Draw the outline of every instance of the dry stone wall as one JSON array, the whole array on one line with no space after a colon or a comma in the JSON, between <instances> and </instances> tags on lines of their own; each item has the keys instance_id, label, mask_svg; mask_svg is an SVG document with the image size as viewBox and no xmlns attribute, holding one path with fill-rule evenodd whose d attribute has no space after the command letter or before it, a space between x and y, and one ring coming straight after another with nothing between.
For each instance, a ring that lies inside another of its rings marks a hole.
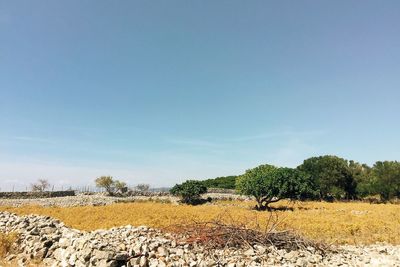
<instances>
[{"instance_id":1,"label":"dry stone wall","mask_svg":"<svg viewBox=\"0 0 400 267\"><path fill-rule=\"evenodd\" d=\"M0 212L0 232L18 232L20 238L15 247L16 251L6 257L5 261L20 266L27 266L30 261L40 262L39 266L75 266L79 267L88 266L115 267L124 266L128 267L185 266L195 267L222 266L234 267L257 266L296 266L300 267L317 266L400 266L400 246L377 245L362 247L349 246L339 247L337 252L329 252L323 255L310 246L306 249L289 251L276 249L272 246L266 247L257 245L241 249L237 248L228 248L216 250L207 250L202 247L177 241L173 235L143 226L139 227L127 226L89 232L80 231L66 227L62 222L48 217L32 215L20 216L6 212Z\"/></svg>"},{"instance_id":2,"label":"dry stone wall","mask_svg":"<svg viewBox=\"0 0 400 267\"><path fill-rule=\"evenodd\" d=\"M69 191L55 191L35 192L0 192L0 199L28 199L47 198L57 197L76 196L75 191L71 190L67 190Z\"/></svg>"}]
</instances>

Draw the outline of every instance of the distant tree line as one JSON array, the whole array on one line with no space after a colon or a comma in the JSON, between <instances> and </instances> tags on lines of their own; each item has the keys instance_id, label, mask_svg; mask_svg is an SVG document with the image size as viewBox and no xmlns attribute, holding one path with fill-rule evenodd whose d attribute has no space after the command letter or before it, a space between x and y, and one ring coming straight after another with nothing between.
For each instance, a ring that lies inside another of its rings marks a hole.
<instances>
[{"instance_id":1,"label":"distant tree line","mask_svg":"<svg viewBox=\"0 0 400 267\"><path fill-rule=\"evenodd\" d=\"M382 201L387 201L396 198L400 198L400 162L396 161L379 161L371 166L331 155L307 158L302 164L295 168L280 168L270 165L264 165L248 170L243 175L222 177L202 181L203 185L207 187L232 189L236 188L238 192L247 195L251 195L260 200L260 208L265 208L271 202L283 198L299 198L333 200L333 199L344 200L342 199L352 200L364 198L370 196L379 196Z\"/></svg>"},{"instance_id":2,"label":"distant tree line","mask_svg":"<svg viewBox=\"0 0 400 267\"><path fill-rule=\"evenodd\" d=\"M228 189L235 189L236 183L236 178L239 176L228 176L224 177L219 177L212 179L208 179L201 181L205 187L209 188Z\"/></svg>"}]
</instances>

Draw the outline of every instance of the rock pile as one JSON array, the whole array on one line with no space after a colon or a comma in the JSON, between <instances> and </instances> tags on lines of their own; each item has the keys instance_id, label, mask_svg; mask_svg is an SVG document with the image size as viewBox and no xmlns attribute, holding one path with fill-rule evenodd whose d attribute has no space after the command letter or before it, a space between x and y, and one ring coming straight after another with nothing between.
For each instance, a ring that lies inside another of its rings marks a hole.
<instances>
[{"instance_id":1,"label":"rock pile","mask_svg":"<svg viewBox=\"0 0 400 267\"><path fill-rule=\"evenodd\" d=\"M400 266L400 246L378 245L361 248L350 246L342 247L338 253L328 253L324 255L310 247L306 249L293 251L278 250L273 247L257 246L241 249L229 248L214 250L207 250L200 246L177 242L172 235L143 226L139 227L128 226L89 232L78 231L67 227L60 221L48 217L32 215L20 216L6 212L0 212L0 232L18 232L20 237L17 252L6 257L6 261L16 262L21 266L25 266L30 261L40 261L42 266L131 266L140 267L163 266L227 266L231 267L250 266L370 266Z\"/></svg>"}]
</instances>

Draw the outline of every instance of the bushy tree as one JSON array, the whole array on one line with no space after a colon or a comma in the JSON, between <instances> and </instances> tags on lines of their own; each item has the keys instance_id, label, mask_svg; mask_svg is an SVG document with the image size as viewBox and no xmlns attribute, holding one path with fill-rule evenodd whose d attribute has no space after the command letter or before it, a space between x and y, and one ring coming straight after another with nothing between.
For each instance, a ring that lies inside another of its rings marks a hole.
<instances>
[{"instance_id":1,"label":"bushy tree","mask_svg":"<svg viewBox=\"0 0 400 267\"><path fill-rule=\"evenodd\" d=\"M356 190L356 195L359 197L363 197L368 196L374 194L373 183L372 169L367 164L363 164L350 160L348 166L351 173L357 185Z\"/></svg>"},{"instance_id":2,"label":"bushy tree","mask_svg":"<svg viewBox=\"0 0 400 267\"><path fill-rule=\"evenodd\" d=\"M31 185L31 190L34 192L43 192L48 188L50 187L48 180L44 179L39 179L36 183L32 184Z\"/></svg>"},{"instance_id":3,"label":"bushy tree","mask_svg":"<svg viewBox=\"0 0 400 267\"><path fill-rule=\"evenodd\" d=\"M275 171L276 180L279 185L280 190L279 190L277 198L283 199L288 198L294 200L315 198L318 193L317 187L310 175L304 172L291 168L280 168Z\"/></svg>"},{"instance_id":4,"label":"bushy tree","mask_svg":"<svg viewBox=\"0 0 400 267\"><path fill-rule=\"evenodd\" d=\"M109 194L113 194L114 190L114 181L112 176L102 176L98 178L95 181L97 187L105 189Z\"/></svg>"},{"instance_id":5,"label":"bushy tree","mask_svg":"<svg viewBox=\"0 0 400 267\"><path fill-rule=\"evenodd\" d=\"M135 189L142 192L146 192L149 191L150 187L150 185L148 184L139 184L137 185L136 185Z\"/></svg>"},{"instance_id":6,"label":"bushy tree","mask_svg":"<svg viewBox=\"0 0 400 267\"><path fill-rule=\"evenodd\" d=\"M115 181L114 182L114 186L116 191L120 193L126 193L128 190L128 188L126 184L127 183L117 180Z\"/></svg>"},{"instance_id":7,"label":"bushy tree","mask_svg":"<svg viewBox=\"0 0 400 267\"><path fill-rule=\"evenodd\" d=\"M320 198L326 198L333 195L338 198L344 197L349 199L356 197L356 192L357 184L348 166L348 162L344 159L335 156L327 155L325 156L313 157L305 160L302 165L299 166L298 169L310 175L311 177L318 186Z\"/></svg>"},{"instance_id":8,"label":"bushy tree","mask_svg":"<svg viewBox=\"0 0 400 267\"><path fill-rule=\"evenodd\" d=\"M181 202L188 204L199 204L201 195L207 192L207 187L203 185L204 184L200 181L193 180L189 180L181 184L176 184L170 191L171 194L175 196L179 196L181 198Z\"/></svg>"},{"instance_id":9,"label":"bushy tree","mask_svg":"<svg viewBox=\"0 0 400 267\"><path fill-rule=\"evenodd\" d=\"M379 161L374 164L372 171L373 181L372 183L373 191L378 194L379 194L382 200L385 201L389 200L395 197L400 197L400 162L394 161Z\"/></svg>"},{"instance_id":10,"label":"bushy tree","mask_svg":"<svg viewBox=\"0 0 400 267\"><path fill-rule=\"evenodd\" d=\"M285 168L280 168L270 165L261 165L255 168L247 170L244 174L237 179L237 191L242 194L255 197L257 204L256 209L261 210L270 209L269 204L286 198L297 199L313 194L315 190L309 175L295 169Z\"/></svg>"}]
</instances>

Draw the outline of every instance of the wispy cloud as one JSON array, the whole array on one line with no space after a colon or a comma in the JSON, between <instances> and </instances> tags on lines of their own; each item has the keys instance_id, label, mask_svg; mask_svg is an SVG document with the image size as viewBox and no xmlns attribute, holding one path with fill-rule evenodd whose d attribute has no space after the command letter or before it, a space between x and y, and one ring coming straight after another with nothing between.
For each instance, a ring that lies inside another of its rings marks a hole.
<instances>
[{"instance_id":1,"label":"wispy cloud","mask_svg":"<svg viewBox=\"0 0 400 267\"><path fill-rule=\"evenodd\" d=\"M314 136L324 134L324 131L319 131L315 130L317 131L284 131L276 132L264 133L252 135L234 137L232 138L226 139L226 141L239 142L253 141L255 140L270 139L280 137L301 137L301 136L305 137L310 136Z\"/></svg>"},{"instance_id":2,"label":"wispy cloud","mask_svg":"<svg viewBox=\"0 0 400 267\"><path fill-rule=\"evenodd\" d=\"M186 138L182 138L180 139L167 139L167 142L170 143L178 145L192 146L216 148L216 147L220 147L224 144L220 143L211 141L203 139L196 139Z\"/></svg>"},{"instance_id":3,"label":"wispy cloud","mask_svg":"<svg viewBox=\"0 0 400 267\"><path fill-rule=\"evenodd\" d=\"M205 139L197 138L193 138L167 139L167 142L180 145L197 146L219 148L217 147L222 147L228 144L238 143L242 143L259 140L264 140L280 138L302 138L313 137L323 135L325 131L316 130L314 131L281 131L248 135L239 136L227 138L220 138L210 139L212 138Z\"/></svg>"},{"instance_id":4,"label":"wispy cloud","mask_svg":"<svg viewBox=\"0 0 400 267\"><path fill-rule=\"evenodd\" d=\"M18 141L28 142L45 143L51 143L53 144L57 142L54 140L49 139L45 138L36 137L28 136L15 136L11 138Z\"/></svg>"}]
</instances>

